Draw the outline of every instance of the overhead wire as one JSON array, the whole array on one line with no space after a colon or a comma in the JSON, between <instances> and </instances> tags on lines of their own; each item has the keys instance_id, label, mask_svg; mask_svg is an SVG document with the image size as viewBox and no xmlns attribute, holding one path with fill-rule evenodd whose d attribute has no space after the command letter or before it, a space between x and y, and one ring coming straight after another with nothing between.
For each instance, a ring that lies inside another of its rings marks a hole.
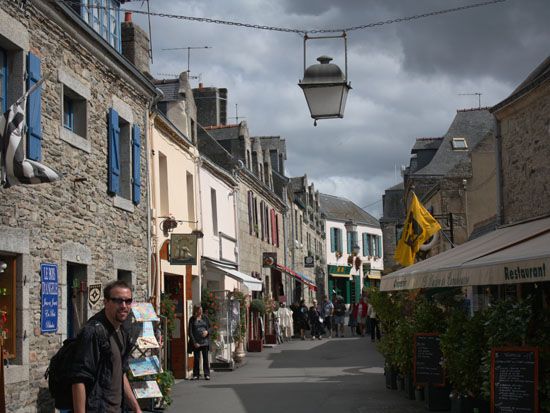
<instances>
[{"instance_id":1,"label":"overhead wire","mask_svg":"<svg viewBox=\"0 0 550 413\"><path fill-rule=\"evenodd\" d=\"M240 22L234 21L182 15L147 11L130 9L123 9L128 12L156 17L177 19L205 23L233 26L262 30L295 33L303 35L310 34L321 34L347 32L361 30L396 23L400 23L440 15L476 8L507 2L507 0L490 0L448 9L439 10L410 16L392 19L343 28L327 29L308 29L289 28ZM55 2L82 6L81 2L77 0L51 0ZM112 9L107 7L99 5L88 5L87 8Z\"/></svg>"}]
</instances>

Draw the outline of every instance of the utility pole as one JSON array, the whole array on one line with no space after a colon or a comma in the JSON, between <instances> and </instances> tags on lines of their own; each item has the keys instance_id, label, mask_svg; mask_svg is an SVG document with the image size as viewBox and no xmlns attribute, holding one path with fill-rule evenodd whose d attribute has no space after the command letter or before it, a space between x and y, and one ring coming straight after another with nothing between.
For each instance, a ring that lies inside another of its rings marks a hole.
<instances>
[{"instance_id":1,"label":"utility pole","mask_svg":"<svg viewBox=\"0 0 550 413\"><path fill-rule=\"evenodd\" d=\"M160 49L164 51L179 50L187 50L187 70L188 76L190 73L190 60L191 50L206 49L210 49L213 47L207 46L204 46L200 47L186 47L174 48L170 48Z\"/></svg>"}]
</instances>

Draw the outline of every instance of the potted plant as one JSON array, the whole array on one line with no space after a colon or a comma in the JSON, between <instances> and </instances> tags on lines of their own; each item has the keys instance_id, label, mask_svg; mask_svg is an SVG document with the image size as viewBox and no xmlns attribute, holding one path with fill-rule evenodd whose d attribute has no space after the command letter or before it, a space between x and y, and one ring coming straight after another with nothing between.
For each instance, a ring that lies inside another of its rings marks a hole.
<instances>
[{"instance_id":1,"label":"potted plant","mask_svg":"<svg viewBox=\"0 0 550 413\"><path fill-rule=\"evenodd\" d=\"M161 403L161 407L164 408L170 406L172 403L172 399L170 395L171 394L171 390L175 382L175 379L171 371L165 370L158 374L156 378L157 383L163 395L163 398Z\"/></svg>"},{"instance_id":2,"label":"potted plant","mask_svg":"<svg viewBox=\"0 0 550 413\"><path fill-rule=\"evenodd\" d=\"M484 404L480 397L483 380L481 365L486 345L485 340L485 327L486 317L484 312L478 312L471 319L463 310L457 309L450 313L447 330L441 336L441 347L444 358L444 363L446 374L452 386L451 399L451 411L455 413L471 413L475 407L482 411Z\"/></svg>"}]
</instances>

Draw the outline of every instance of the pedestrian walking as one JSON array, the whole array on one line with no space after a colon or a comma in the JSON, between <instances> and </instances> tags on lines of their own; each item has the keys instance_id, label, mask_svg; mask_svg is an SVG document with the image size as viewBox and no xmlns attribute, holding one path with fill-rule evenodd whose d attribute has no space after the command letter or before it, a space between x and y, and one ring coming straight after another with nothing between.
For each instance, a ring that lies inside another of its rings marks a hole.
<instances>
[{"instance_id":1,"label":"pedestrian walking","mask_svg":"<svg viewBox=\"0 0 550 413\"><path fill-rule=\"evenodd\" d=\"M67 375L72 384L73 413L80 413L119 413L128 409L140 413L141 409L134 395L127 377L127 361L134 344L130 332L125 323L128 318L133 300L131 287L125 282L119 280L108 283L103 290L104 300L104 308L98 313L89 319L77 337L76 346L73 359Z\"/></svg>"},{"instance_id":2,"label":"pedestrian walking","mask_svg":"<svg viewBox=\"0 0 550 413\"><path fill-rule=\"evenodd\" d=\"M344 337L344 327L346 308L345 304L342 297L336 295L336 299L334 302L334 326L335 332L336 337Z\"/></svg>"},{"instance_id":3,"label":"pedestrian walking","mask_svg":"<svg viewBox=\"0 0 550 413\"><path fill-rule=\"evenodd\" d=\"M308 315L309 317L309 322L311 327L311 331L312 341L316 338L320 340L322 339L323 329L323 319L321 315L317 306L317 301L313 299L313 305L309 309Z\"/></svg>"},{"instance_id":4,"label":"pedestrian walking","mask_svg":"<svg viewBox=\"0 0 550 413\"><path fill-rule=\"evenodd\" d=\"M320 314L324 321L324 325L327 332L327 338L331 338L333 331L333 319L334 305L332 301L325 295L323 295L323 302L321 308Z\"/></svg>"},{"instance_id":5,"label":"pedestrian walking","mask_svg":"<svg viewBox=\"0 0 550 413\"><path fill-rule=\"evenodd\" d=\"M376 338L379 342L381 338L379 323L374 307L369 302L367 312L370 324L371 342L375 342L375 332L376 334Z\"/></svg>"},{"instance_id":6,"label":"pedestrian walking","mask_svg":"<svg viewBox=\"0 0 550 413\"><path fill-rule=\"evenodd\" d=\"M359 332L362 337L366 336L365 335L366 325L368 316L367 313L368 308L366 300L366 297L361 297L361 301L357 304L356 319L357 324L359 327Z\"/></svg>"},{"instance_id":7,"label":"pedestrian walking","mask_svg":"<svg viewBox=\"0 0 550 413\"><path fill-rule=\"evenodd\" d=\"M305 341L305 331L310 329L310 325L308 319L308 309L305 303L305 300L302 299L298 308L294 313L296 316L296 325L297 329L300 333L300 338Z\"/></svg>"},{"instance_id":8,"label":"pedestrian walking","mask_svg":"<svg viewBox=\"0 0 550 413\"><path fill-rule=\"evenodd\" d=\"M208 354L210 347L210 324L207 316L203 315L203 311L201 305L195 305L193 308L193 314L189 321L189 344L193 350L194 359L193 370L193 380L199 380L200 376L200 360L202 355L204 379L206 380L210 380L210 372Z\"/></svg>"},{"instance_id":9,"label":"pedestrian walking","mask_svg":"<svg viewBox=\"0 0 550 413\"><path fill-rule=\"evenodd\" d=\"M350 306L349 310L348 321L348 325L350 328L352 337L353 336L355 336L357 332L357 324L356 320L357 314L357 304L353 302Z\"/></svg>"},{"instance_id":10,"label":"pedestrian walking","mask_svg":"<svg viewBox=\"0 0 550 413\"><path fill-rule=\"evenodd\" d=\"M293 312L288 308L287 308L285 303L281 303L280 306L279 311L281 323L281 328L284 340L289 341L293 335Z\"/></svg>"}]
</instances>

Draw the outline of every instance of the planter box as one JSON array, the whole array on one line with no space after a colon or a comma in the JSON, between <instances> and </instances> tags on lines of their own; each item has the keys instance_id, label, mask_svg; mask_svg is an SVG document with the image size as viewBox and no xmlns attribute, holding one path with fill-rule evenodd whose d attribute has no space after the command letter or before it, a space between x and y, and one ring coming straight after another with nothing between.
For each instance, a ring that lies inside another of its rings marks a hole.
<instances>
[{"instance_id":1,"label":"planter box","mask_svg":"<svg viewBox=\"0 0 550 413\"><path fill-rule=\"evenodd\" d=\"M451 401L449 395L451 390L449 386L441 387L436 387L432 385L425 386L425 398L426 408L430 411L449 411L451 408Z\"/></svg>"},{"instance_id":2,"label":"planter box","mask_svg":"<svg viewBox=\"0 0 550 413\"><path fill-rule=\"evenodd\" d=\"M489 402L479 399L475 399L467 397L462 398L451 398L451 413L474 413L474 408L478 409L479 413L490 413L490 406Z\"/></svg>"},{"instance_id":3,"label":"planter box","mask_svg":"<svg viewBox=\"0 0 550 413\"><path fill-rule=\"evenodd\" d=\"M404 386L405 396L406 398L411 400L415 400L415 391L414 380L412 374L411 374L404 376Z\"/></svg>"},{"instance_id":4,"label":"planter box","mask_svg":"<svg viewBox=\"0 0 550 413\"><path fill-rule=\"evenodd\" d=\"M263 349L263 345L262 340L249 340L248 345L248 351L251 352L261 352Z\"/></svg>"},{"instance_id":5,"label":"planter box","mask_svg":"<svg viewBox=\"0 0 550 413\"><path fill-rule=\"evenodd\" d=\"M265 344L277 344L276 334L266 334L265 337Z\"/></svg>"},{"instance_id":6,"label":"planter box","mask_svg":"<svg viewBox=\"0 0 550 413\"><path fill-rule=\"evenodd\" d=\"M397 374L398 376L397 370L394 369L389 367L385 367L386 388L394 390L398 389L397 388Z\"/></svg>"}]
</instances>

